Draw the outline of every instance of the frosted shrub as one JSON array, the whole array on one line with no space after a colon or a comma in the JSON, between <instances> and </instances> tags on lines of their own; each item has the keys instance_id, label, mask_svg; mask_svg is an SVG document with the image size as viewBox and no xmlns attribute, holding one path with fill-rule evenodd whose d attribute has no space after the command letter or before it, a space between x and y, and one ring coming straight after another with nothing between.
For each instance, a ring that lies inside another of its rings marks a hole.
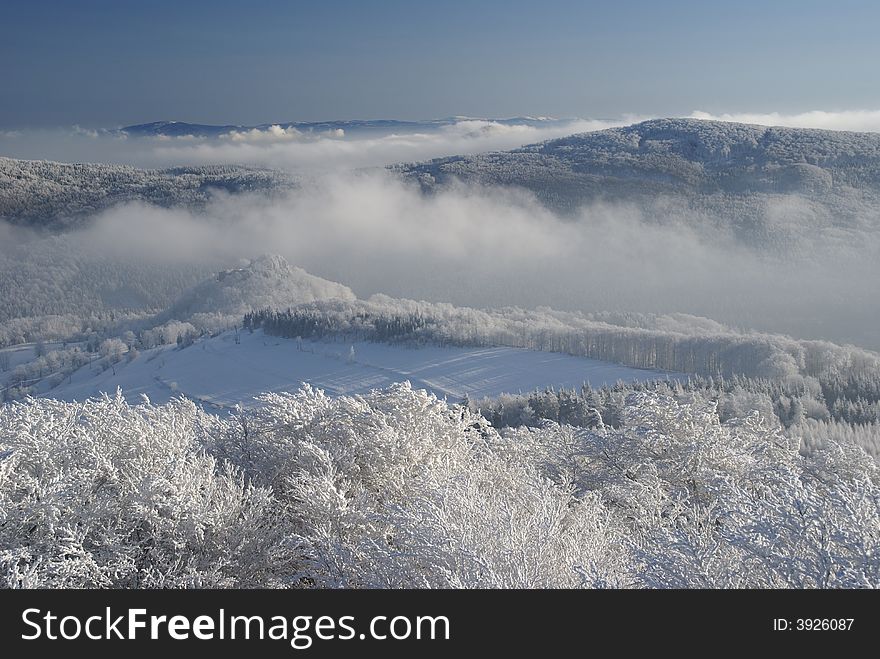
<instances>
[{"instance_id":1,"label":"frosted shrub","mask_svg":"<svg viewBox=\"0 0 880 659\"><path fill-rule=\"evenodd\" d=\"M278 540L271 521L272 496L268 490L248 485L229 463L220 464L198 446L200 413L191 402L179 400L164 406L130 406L120 396L76 404L37 399L0 407L0 576L7 587L218 587L261 584L273 581L271 550Z\"/></svg>"},{"instance_id":2,"label":"frosted shrub","mask_svg":"<svg viewBox=\"0 0 880 659\"><path fill-rule=\"evenodd\" d=\"M859 587L880 585L880 498L876 464L855 445L833 445L808 460L798 454L798 440L785 437L777 426L768 424L757 414L720 424L712 404L698 399L686 404L651 394L638 394L628 397L621 430L594 432L551 425L539 432L520 430L506 433L510 442L532 442L533 454L550 477L584 493L601 493L610 513L626 527L630 547L638 564L637 581L648 587Z\"/></svg>"},{"instance_id":3,"label":"frosted shrub","mask_svg":"<svg viewBox=\"0 0 880 659\"><path fill-rule=\"evenodd\" d=\"M0 579L8 587L268 586L273 587L880 587L880 468L856 443L830 441L807 457L799 454L800 441L756 414L720 422L714 403L642 392L629 396L619 410L620 427L575 428L551 422L497 432L480 415L402 384L361 396L332 398L307 386L295 393L264 394L257 409L219 417L204 413L187 400L129 406L120 396L79 404L37 399L0 407Z\"/></svg>"},{"instance_id":4,"label":"frosted shrub","mask_svg":"<svg viewBox=\"0 0 880 659\"><path fill-rule=\"evenodd\" d=\"M396 508L390 516L395 529L388 545L370 567L380 586L479 588L622 587L632 584L628 553L614 522L598 496L575 500L571 494L528 470L491 458L466 470L460 469L438 488L425 489L415 494L409 505Z\"/></svg>"},{"instance_id":5,"label":"frosted shrub","mask_svg":"<svg viewBox=\"0 0 880 659\"><path fill-rule=\"evenodd\" d=\"M621 583L620 560L607 557L617 548L607 528L607 516L599 500L575 502L569 492L550 483L529 466L516 463L493 449L503 442L481 417L403 384L361 397L332 399L308 387L295 394L272 394L261 397L263 407L218 444L218 450L243 466L258 481L268 484L291 506L308 566L300 576L305 582L328 586L432 587L537 587Z\"/></svg>"}]
</instances>

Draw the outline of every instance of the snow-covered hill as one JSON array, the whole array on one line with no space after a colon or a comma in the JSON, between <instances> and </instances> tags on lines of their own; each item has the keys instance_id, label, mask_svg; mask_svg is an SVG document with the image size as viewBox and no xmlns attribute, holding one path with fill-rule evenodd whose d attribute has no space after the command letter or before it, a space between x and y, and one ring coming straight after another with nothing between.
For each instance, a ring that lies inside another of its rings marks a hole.
<instances>
[{"instance_id":1,"label":"snow-covered hill","mask_svg":"<svg viewBox=\"0 0 880 659\"><path fill-rule=\"evenodd\" d=\"M880 138L879 134L763 126L692 119L658 119L623 127L573 135L501 153L446 158L400 168L430 183L429 175L438 183L453 177L476 178L488 183L515 183L532 187L553 177L563 175L562 183L579 183L580 193L601 192L593 185L614 183L617 188L630 190L642 186L648 192L675 188L735 192L760 191L766 192L793 191L821 194L836 186L880 187Z\"/></svg>"},{"instance_id":2,"label":"snow-covered hill","mask_svg":"<svg viewBox=\"0 0 880 659\"><path fill-rule=\"evenodd\" d=\"M414 386L454 400L530 391L547 387L580 387L585 381L596 387L616 382L676 377L663 372L635 369L590 359L554 353L499 347L475 348L453 348L430 346L414 348L377 343L357 342L298 341L267 336L258 330L252 333L231 331L198 341L182 350L168 346L143 351L131 361L124 360L105 370L94 365L84 366L56 388L39 392L44 396L66 400L81 400L121 388L128 401L138 401L143 393L155 402L164 402L177 395L184 395L214 408L253 403L253 397L267 391L296 391L304 381L333 395L357 394L406 380Z\"/></svg>"},{"instance_id":3,"label":"snow-covered hill","mask_svg":"<svg viewBox=\"0 0 880 659\"><path fill-rule=\"evenodd\" d=\"M285 308L299 304L328 299L336 299L350 301L356 299L354 294L347 286L312 275L300 268L292 266L280 255L264 255L239 268L220 271L215 276L188 290L166 311L160 315L159 320L189 320L200 314L208 314L220 317L231 316L238 323L244 314L255 309L272 308Z\"/></svg>"},{"instance_id":4,"label":"snow-covered hill","mask_svg":"<svg viewBox=\"0 0 880 659\"><path fill-rule=\"evenodd\" d=\"M836 240L852 245L880 226L880 138L879 134L761 126L691 119L658 119L620 128L578 134L504 152L443 158L424 163L398 166L394 169L429 192L458 181L487 185L513 186L527 189L550 208L567 213L593 203L623 203L640 208L654 220L690 223L705 233L730 231L745 243L764 246L792 246L803 239Z\"/></svg>"},{"instance_id":5,"label":"snow-covered hill","mask_svg":"<svg viewBox=\"0 0 880 659\"><path fill-rule=\"evenodd\" d=\"M119 203L138 201L165 207L182 206L193 208L202 207L217 190L228 193L261 192L290 189L297 182L291 175L280 172L235 166L182 167L167 169L141 169L120 165L92 164L69 164L46 161L20 160L0 157L0 219L14 224L58 229L78 224L88 216Z\"/></svg>"}]
</instances>

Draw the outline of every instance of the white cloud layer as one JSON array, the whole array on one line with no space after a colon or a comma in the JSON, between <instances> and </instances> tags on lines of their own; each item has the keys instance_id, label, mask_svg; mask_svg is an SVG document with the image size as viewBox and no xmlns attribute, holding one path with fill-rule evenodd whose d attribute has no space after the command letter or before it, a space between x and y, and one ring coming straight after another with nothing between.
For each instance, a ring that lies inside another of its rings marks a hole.
<instances>
[{"instance_id":1,"label":"white cloud layer","mask_svg":"<svg viewBox=\"0 0 880 659\"><path fill-rule=\"evenodd\" d=\"M880 110L864 110L830 111L815 110L801 113L787 114L775 112L765 113L733 113L713 114L701 111L694 111L690 116L691 118L774 126L864 132L880 132Z\"/></svg>"},{"instance_id":2,"label":"white cloud layer","mask_svg":"<svg viewBox=\"0 0 880 659\"><path fill-rule=\"evenodd\" d=\"M762 254L714 231L700 232L690 228L707 224L697 215L685 223L681 207L647 217L637 208L623 204L593 204L570 218L560 218L523 192L458 185L427 196L389 176L379 173L323 176L280 200L254 196L219 196L202 214L133 204L109 210L77 238L101 255L117 254L123 258L174 259L187 263L206 258L226 265L264 253L278 253L312 273L350 286L360 297L378 293L482 307L512 305L594 310L678 311L703 315L734 324L810 336L827 336L866 345L876 340L864 335L880 321L880 311L863 303L872 296L880 270L880 241L866 239L842 252L807 244L801 256Z\"/></svg>"},{"instance_id":3,"label":"white cloud layer","mask_svg":"<svg viewBox=\"0 0 880 659\"><path fill-rule=\"evenodd\" d=\"M304 138L300 131L293 127L284 128L279 125L272 125L265 129L254 128L246 131L231 131L223 136L224 139L228 139L234 142L282 142Z\"/></svg>"}]
</instances>

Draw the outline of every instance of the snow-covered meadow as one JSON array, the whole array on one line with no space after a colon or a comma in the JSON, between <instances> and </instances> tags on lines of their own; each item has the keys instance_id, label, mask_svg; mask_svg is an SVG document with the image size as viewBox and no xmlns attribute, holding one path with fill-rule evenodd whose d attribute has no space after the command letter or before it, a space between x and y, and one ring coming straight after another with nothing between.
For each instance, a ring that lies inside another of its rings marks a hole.
<instances>
[{"instance_id":1,"label":"snow-covered meadow","mask_svg":"<svg viewBox=\"0 0 880 659\"><path fill-rule=\"evenodd\" d=\"M472 348L427 346L417 348L383 343L283 339L266 335L260 330L252 331L228 331L213 337L202 339L183 349L169 345L142 351L131 361L123 359L111 368L89 365L83 366L57 387L44 391L42 395L68 401L81 400L120 390L128 401L137 403L144 394L154 403L163 403L176 396L185 396L213 408L251 405L260 393L297 390L303 382L334 395L360 394L407 380L414 386L456 403L466 396L474 399L508 393L524 393L548 387L577 389L586 382L596 388L622 380L627 382L680 377L680 374L626 367L597 360L556 353L505 347Z\"/></svg>"}]
</instances>

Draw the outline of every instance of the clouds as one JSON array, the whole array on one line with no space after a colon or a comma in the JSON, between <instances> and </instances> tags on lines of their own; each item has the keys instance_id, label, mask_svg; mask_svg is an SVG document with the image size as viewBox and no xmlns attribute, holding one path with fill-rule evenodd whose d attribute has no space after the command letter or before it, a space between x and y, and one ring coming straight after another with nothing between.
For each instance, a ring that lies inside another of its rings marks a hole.
<instances>
[{"instance_id":1,"label":"clouds","mask_svg":"<svg viewBox=\"0 0 880 659\"><path fill-rule=\"evenodd\" d=\"M221 139L226 139L236 142L284 142L292 140L303 139L303 134L294 127L283 127L279 125L272 125L264 129L256 128L240 131L234 130L222 136Z\"/></svg>"},{"instance_id":2,"label":"clouds","mask_svg":"<svg viewBox=\"0 0 880 659\"><path fill-rule=\"evenodd\" d=\"M156 263L210 261L221 267L264 253L278 253L313 274L350 286L361 298L377 293L481 307L510 305L588 310L678 311L707 316L738 325L868 344L861 331L877 326L878 312L859 302L870 298L880 272L877 246L866 243L843 254L815 250L796 255L759 254L730 238L696 230L702 218L683 220L681 206L647 217L641 209L625 204L593 204L569 218L558 217L526 193L507 189L455 186L428 196L383 173L325 175L283 198L271 200L251 196L219 197L202 213L137 205L118 207L99 216L90 230L76 239L98 254L152 260Z\"/></svg>"},{"instance_id":3,"label":"clouds","mask_svg":"<svg viewBox=\"0 0 880 659\"><path fill-rule=\"evenodd\" d=\"M0 153L10 157L57 160L67 162L102 162L151 167L227 164L238 164L297 171L335 171L425 160L438 157L509 149L574 133L595 130L632 123L634 117L624 117L618 120L505 120L461 119L449 124L426 125L417 132L346 131L340 128L313 133L279 125L245 130L233 130L217 138L199 138L187 135L178 137L126 138L125 134L77 130L24 131L16 135L0 135Z\"/></svg>"},{"instance_id":4,"label":"clouds","mask_svg":"<svg viewBox=\"0 0 880 659\"><path fill-rule=\"evenodd\" d=\"M649 211L624 203L589 205L562 218L523 191L456 184L427 195L382 171L325 174L311 178L285 196L217 195L202 212L135 204L115 207L95 217L87 229L46 238L0 225L0 254L25 240L40 241L9 252L22 259L46 249L101 262L150 264L158 272L189 271L197 263L210 272L265 253L277 253L315 275L347 285L363 298L378 293L479 307L512 305L595 311L686 312L741 326L844 341L880 348L880 309L863 301L873 299L880 272L880 242L865 231L834 246L809 240L792 252L783 247L758 252L715 229L710 216L698 216L684 204L658 204ZM804 223L803 199L777 196L766 210L768 221Z\"/></svg>"},{"instance_id":5,"label":"clouds","mask_svg":"<svg viewBox=\"0 0 880 659\"><path fill-rule=\"evenodd\" d=\"M810 244L798 255L759 254L728 238L695 231L694 226L712 226L712 217L686 217L687 204L658 206L650 216L628 204L591 204L563 220L526 194L505 189L454 186L427 196L382 173L352 173L359 168L459 154L508 149L554 137L629 124L644 117L627 117L616 120L525 121L465 119L411 133L307 133L280 126L231 132L219 138L128 139L111 134L32 132L0 137L0 153L15 143L31 157L119 162L150 166L238 163L309 172L302 188L281 199L218 196L203 213L136 205L120 206L99 216L88 232L69 237L71 248L88 248L96 253L145 258L163 267L169 261L208 260L222 267L264 253L278 253L316 275L348 285L360 296L381 293L474 306L521 305L593 310L679 311L704 315L741 325L880 346L880 311L863 302L873 298L880 273L878 244L844 235L839 242L854 246L846 253L816 250ZM769 124L880 130L880 112L811 112L798 115L764 114L711 116L697 111L691 116ZM796 195L768 201L764 219L782 232L791 224L808 233L814 210ZM19 239L0 226L0 243Z\"/></svg>"},{"instance_id":6,"label":"clouds","mask_svg":"<svg viewBox=\"0 0 880 659\"><path fill-rule=\"evenodd\" d=\"M547 139L624 124L625 120L617 121L578 121L548 122L548 126L540 126L483 120L463 119L451 124L418 132L371 135L327 133L290 135L277 127L261 131L248 131L247 135L233 134L231 139L203 141L193 144L175 143L158 145L149 156L154 163L177 164L199 164L234 163L289 170L327 171L391 165L395 163L427 160L432 158L510 149Z\"/></svg>"},{"instance_id":7,"label":"clouds","mask_svg":"<svg viewBox=\"0 0 880 659\"><path fill-rule=\"evenodd\" d=\"M712 120L774 126L864 132L880 132L880 110L821 111L817 110L799 113L787 114L775 112L763 113L731 113L713 114L701 111L695 111L688 116L697 119Z\"/></svg>"}]
</instances>

